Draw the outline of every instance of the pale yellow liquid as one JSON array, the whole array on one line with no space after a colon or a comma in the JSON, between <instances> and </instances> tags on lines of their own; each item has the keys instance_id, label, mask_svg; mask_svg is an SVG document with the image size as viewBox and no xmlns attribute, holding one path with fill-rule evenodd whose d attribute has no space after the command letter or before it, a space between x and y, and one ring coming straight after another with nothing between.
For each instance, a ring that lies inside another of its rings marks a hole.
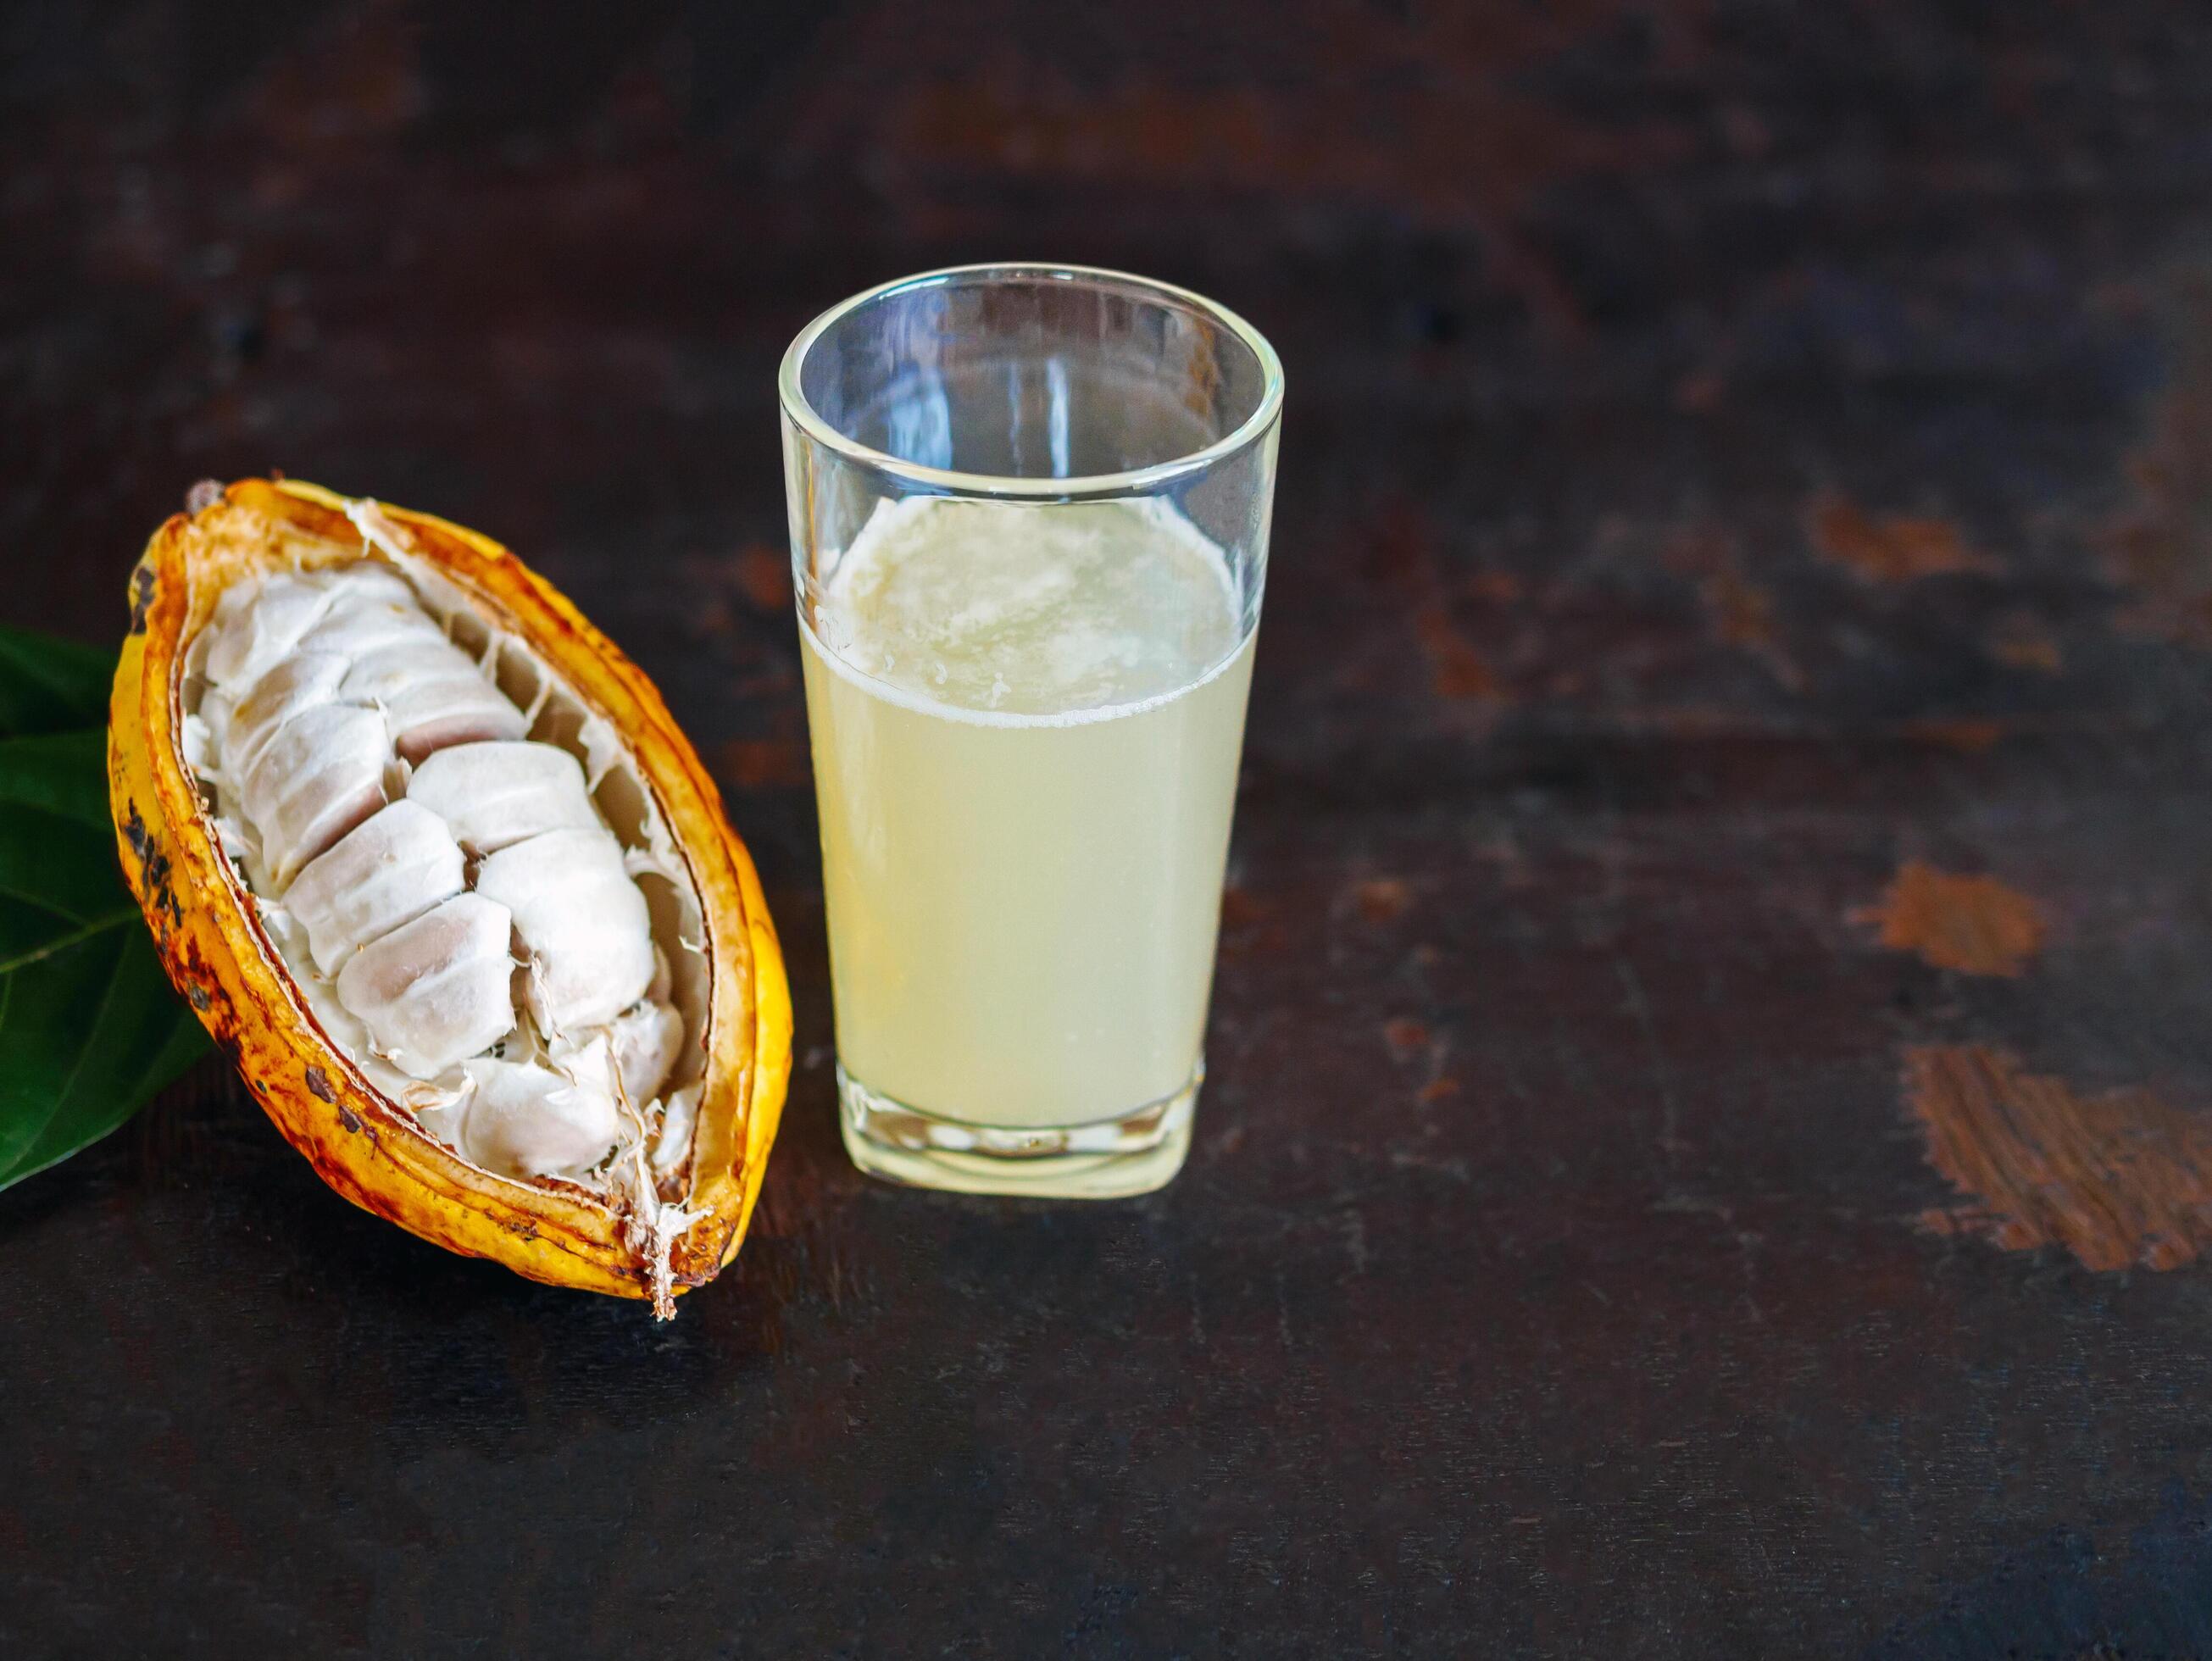
<instances>
[{"instance_id":1,"label":"pale yellow liquid","mask_svg":"<svg viewBox=\"0 0 2212 1661\"><path fill-rule=\"evenodd\" d=\"M1115 1117L1176 1093L1189 1083L1200 1052L1252 655L1219 551L1186 520L1158 504L1024 505L915 500L878 511L823 586L803 652L819 805L839 1056L848 1073L874 1092L934 1116L985 1126L1054 1128Z\"/></svg>"}]
</instances>

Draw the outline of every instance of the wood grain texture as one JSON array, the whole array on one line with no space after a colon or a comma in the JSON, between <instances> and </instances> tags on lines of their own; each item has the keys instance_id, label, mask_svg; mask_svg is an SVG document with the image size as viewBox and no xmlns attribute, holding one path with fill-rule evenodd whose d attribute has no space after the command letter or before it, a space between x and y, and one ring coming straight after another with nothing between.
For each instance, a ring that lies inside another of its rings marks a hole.
<instances>
[{"instance_id":1,"label":"wood grain texture","mask_svg":"<svg viewBox=\"0 0 2212 1661\"><path fill-rule=\"evenodd\" d=\"M716 778L768 885L798 1005L792 1098L745 1254L669 1328L423 1247L332 1197L213 1065L97 1150L0 1196L0 1653L1991 1656L2212 1654L2212 1279L2185 1253L2212 1091L2212 633L2206 629L2212 34L2185 7L1598 0L1541 6L676 6L407 9L369 0L52 1L0 14L0 515L14 622L119 641L131 557L196 479L282 469L480 525L542 570L651 675ZM1193 284L1253 319L1288 365L1282 477L1196 1146L1164 1195L1090 1210L914 1196L863 1184L836 1142L827 972L772 384L783 345L825 303L897 272L994 256L1090 259ZM2001 929L1933 962L1859 920L1909 866L1996 879L2050 923L2033 951Z\"/></svg>"}]
</instances>

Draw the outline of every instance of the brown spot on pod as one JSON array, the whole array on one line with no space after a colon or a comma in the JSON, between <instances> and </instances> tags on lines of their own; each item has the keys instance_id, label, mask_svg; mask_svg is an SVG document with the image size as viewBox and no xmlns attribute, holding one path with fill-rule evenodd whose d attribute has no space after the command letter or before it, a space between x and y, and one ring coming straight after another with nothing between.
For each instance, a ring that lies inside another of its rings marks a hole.
<instances>
[{"instance_id":1,"label":"brown spot on pod","mask_svg":"<svg viewBox=\"0 0 2212 1661\"><path fill-rule=\"evenodd\" d=\"M134 570L131 585L131 607L129 632L133 636L143 635L147 626L147 619L155 593L156 577L151 568L143 563Z\"/></svg>"}]
</instances>

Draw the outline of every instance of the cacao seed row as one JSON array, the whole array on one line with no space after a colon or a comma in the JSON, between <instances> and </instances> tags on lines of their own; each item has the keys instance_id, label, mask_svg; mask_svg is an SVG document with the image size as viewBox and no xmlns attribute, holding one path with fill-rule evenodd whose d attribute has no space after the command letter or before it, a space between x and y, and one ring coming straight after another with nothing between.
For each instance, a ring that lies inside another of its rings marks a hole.
<instances>
[{"instance_id":1,"label":"cacao seed row","mask_svg":"<svg viewBox=\"0 0 2212 1661\"><path fill-rule=\"evenodd\" d=\"M267 917L305 940L297 970L326 986L362 1031L365 1052L416 1083L399 1092L429 1133L495 1175L592 1182L668 1114L657 1097L681 1051L684 1024L668 1000L668 972L623 847L593 803L582 763L565 748L529 739L532 720L434 618L397 569L369 559L236 584L216 606L204 659L204 778ZM652 1148L656 1170L681 1161L662 1137Z\"/></svg>"}]
</instances>

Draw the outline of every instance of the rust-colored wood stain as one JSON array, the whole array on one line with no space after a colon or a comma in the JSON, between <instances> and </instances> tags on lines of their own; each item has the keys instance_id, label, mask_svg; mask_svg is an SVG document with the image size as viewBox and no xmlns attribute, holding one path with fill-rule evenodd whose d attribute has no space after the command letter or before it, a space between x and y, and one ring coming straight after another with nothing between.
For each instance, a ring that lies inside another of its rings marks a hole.
<instances>
[{"instance_id":1,"label":"rust-colored wood stain","mask_svg":"<svg viewBox=\"0 0 2212 1661\"><path fill-rule=\"evenodd\" d=\"M1925 1225L1940 1232L1981 1234L2010 1250L2060 1245L2091 1270L2172 1269L2196 1260L2212 1242L2212 1124L2140 1088L2081 1095L2060 1078L2029 1073L2014 1056L1989 1045L1916 1045L1905 1054L1905 1097L1926 1133L1929 1160L1962 1194L1960 1202L1923 1214Z\"/></svg>"},{"instance_id":2,"label":"rust-colored wood stain","mask_svg":"<svg viewBox=\"0 0 2212 1661\"><path fill-rule=\"evenodd\" d=\"M2044 912L2033 899L1992 877L1947 873L1920 861L1903 865L1879 904L1854 912L1852 920L1876 927L1883 947L1914 953L1932 966L1978 977L2019 977L2042 946L2049 928Z\"/></svg>"},{"instance_id":3,"label":"rust-colored wood stain","mask_svg":"<svg viewBox=\"0 0 2212 1661\"><path fill-rule=\"evenodd\" d=\"M1875 516L1845 497L1828 495L1814 503L1808 522L1813 546L1821 556L1869 581L1892 585L1940 575L1995 570L1993 561L1970 547L1956 526L1941 517Z\"/></svg>"}]
</instances>

